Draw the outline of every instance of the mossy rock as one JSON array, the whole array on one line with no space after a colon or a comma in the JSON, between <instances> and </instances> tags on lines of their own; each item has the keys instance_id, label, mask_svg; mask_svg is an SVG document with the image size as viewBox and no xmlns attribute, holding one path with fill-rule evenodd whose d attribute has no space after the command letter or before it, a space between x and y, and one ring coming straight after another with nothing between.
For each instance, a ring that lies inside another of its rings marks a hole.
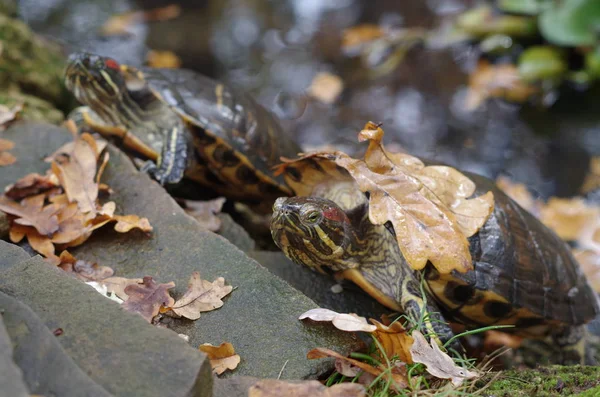
<instances>
[{"instance_id":1,"label":"mossy rock","mask_svg":"<svg viewBox=\"0 0 600 397\"><path fill-rule=\"evenodd\" d=\"M485 391L484 395L496 397L516 397L535 396L539 397L556 396L569 396L573 395L584 396L600 396L600 367L584 366L551 366L528 370L514 370L503 372ZM478 386L483 387L495 376L491 374L478 381Z\"/></svg>"}]
</instances>

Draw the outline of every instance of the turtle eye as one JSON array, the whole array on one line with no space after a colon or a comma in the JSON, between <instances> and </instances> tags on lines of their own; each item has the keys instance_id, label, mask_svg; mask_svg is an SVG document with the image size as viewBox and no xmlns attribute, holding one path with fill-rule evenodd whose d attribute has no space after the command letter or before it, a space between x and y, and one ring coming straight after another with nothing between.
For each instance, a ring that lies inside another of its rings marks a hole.
<instances>
[{"instance_id":1,"label":"turtle eye","mask_svg":"<svg viewBox=\"0 0 600 397\"><path fill-rule=\"evenodd\" d=\"M319 211L314 210L309 212L305 215L305 220L309 222L310 223L315 223L319 220L321 215Z\"/></svg>"}]
</instances>

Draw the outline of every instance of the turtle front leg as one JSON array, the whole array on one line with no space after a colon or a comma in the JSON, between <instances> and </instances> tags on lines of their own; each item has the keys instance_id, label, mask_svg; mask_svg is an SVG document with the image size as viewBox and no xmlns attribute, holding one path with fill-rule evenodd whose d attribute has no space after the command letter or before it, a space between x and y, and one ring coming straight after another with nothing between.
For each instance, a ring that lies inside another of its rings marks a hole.
<instances>
[{"instance_id":1,"label":"turtle front leg","mask_svg":"<svg viewBox=\"0 0 600 397\"><path fill-rule=\"evenodd\" d=\"M160 155L155 163L151 161L145 163L141 170L148 173L162 185L178 183L183 178L188 162L188 156L189 146L185 127L183 123L179 121L174 125L164 132L165 137Z\"/></svg>"}]
</instances>

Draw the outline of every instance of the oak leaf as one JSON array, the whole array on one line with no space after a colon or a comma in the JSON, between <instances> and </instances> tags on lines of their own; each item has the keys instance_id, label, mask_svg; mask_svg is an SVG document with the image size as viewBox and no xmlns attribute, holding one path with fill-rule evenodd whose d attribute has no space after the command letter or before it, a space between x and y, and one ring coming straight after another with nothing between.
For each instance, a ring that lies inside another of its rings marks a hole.
<instances>
[{"instance_id":1,"label":"oak leaf","mask_svg":"<svg viewBox=\"0 0 600 397\"><path fill-rule=\"evenodd\" d=\"M6 187L4 195L9 198L15 200L20 200L26 197L42 193L59 186L58 178L51 172L44 175L33 173L29 174L12 184Z\"/></svg>"},{"instance_id":2,"label":"oak leaf","mask_svg":"<svg viewBox=\"0 0 600 397\"><path fill-rule=\"evenodd\" d=\"M13 149L15 145L14 142L6 139L0 138L0 151L7 151Z\"/></svg>"},{"instance_id":3,"label":"oak leaf","mask_svg":"<svg viewBox=\"0 0 600 397\"><path fill-rule=\"evenodd\" d=\"M278 397L282 396L291 397L366 397L366 389L361 385L350 383L341 383L328 387L317 381L304 381L293 383L272 379L260 380L249 388L248 393L248 397Z\"/></svg>"},{"instance_id":4,"label":"oak leaf","mask_svg":"<svg viewBox=\"0 0 600 397\"><path fill-rule=\"evenodd\" d=\"M338 329L343 331L354 332L359 331L368 332L372 332L376 330L376 326L374 325L368 324L366 319L355 314L341 314L331 310L322 308L318 308L309 310L298 317L301 320L308 318L314 321L330 321Z\"/></svg>"},{"instance_id":5,"label":"oak leaf","mask_svg":"<svg viewBox=\"0 0 600 397\"><path fill-rule=\"evenodd\" d=\"M169 307L175 314L193 320L200 318L202 312L210 311L219 308L225 303L221 300L233 290L233 286L226 286L224 278L220 277L211 283L206 280L202 280L199 272L193 272L188 284L188 289L181 298Z\"/></svg>"},{"instance_id":6,"label":"oak leaf","mask_svg":"<svg viewBox=\"0 0 600 397\"><path fill-rule=\"evenodd\" d=\"M371 365L342 355L329 349L323 348L316 348L309 351L307 355L307 359L313 359L333 357L334 358L345 361L376 377L382 376L385 379L390 380L392 389L398 391L405 389L408 385L408 380L404 374L393 371L388 371L387 368L381 367L375 367Z\"/></svg>"},{"instance_id":7,"label":"oak leaf","mask_svg":"<svg viewBox=\"0 0 600 397\"><path fill-rule=\"evenodd\" d=\"M82 260L78 260L65 250L59 255L60 262L59 267L65 271L72 274L79 279L85 282L94 281L100 281L112 276L115 272L109 267L105 266L101 266L96 263Z\"/></svg>"},{"instance_id":8,"label":"oak leaf","mask_svg":"<svg viewBox=\"0 0 600 397\"><path fill-rule=\"evenodd\" d=\"M145 320L151 323L153 318L159 313L161 307L170 307L174 304L174 300L169 294L168 290L176 285L173 282L157 284L151 276L144 276L141 284L131 284L125 287L124 291L128 298L123 304L123 309L140 314Z\"/></svg>"},{"instance_id":9,"label":"oak leaf","mask_svg":"<svg viewBox=\"0 0 600 397\"><path fill-rule=\"evenodd\" d=\"M128 299L128 295L124 292L126 288L131 285L137 285L143 283L143 279L139 278L134 279L130 279L121 277L110 277L102 280L101 283L102 285L106 286L108 292L114 294L118 297L124 301Z\"/></svg>"},{"instance_id":10,"label":"oak leaf","mask_svg":"<svg viewBox=\"0 0 600 397\"><path fill-rule=\"evenodd\" d=\"M110 220L116 220L117 222L114 228L116 232L125 233L135 228L139 229L145 232L149 232L153 230L153 228L150 224L148 218L141 218L136 215L114 215Z\"/></svg>"},{"instance_id":11,"label":"oak leaf","mask_svg":"<svg viewBox=\"0 0 600 397\"><path fill-rule=\"evenodd\" d=\"M217 214L219 214L226 200L225 198L221 197L212 200L205 201L189 200L184 200L184 209L186 213L194 218L207 230L215 232L219 230L221 226L221 221Z\"/></svg>"},{"instance_id":12,"label":"oak leaf","mask_svg":"<svg viewBox=\"0 0 600 397\"><path fill-rule=\"evenodd\" d=\"M542 222L556 233L560 237L564 240L570 241L579 239L582 234L589 228L594 227L600 217L600 207L589 205L581 198L577 198L566 199L553 197L548 200L545 206L541 208L539 217Z\"/></svg>"},{"instance_id":13,"label":"oak leaf","mask_svg":"<svg viewBox=\"0 0 600 397\"><path fill-rule=\"evenodd\" d=\"M5 152L0 152L0 166L6 166L14 164L17 160L17 159L13 154L3 151Z\"/></svg>"},{"instance_id":14,"label":"oak leaf","mask_svg":"<svg viewBox=\"0 0 600 397\"><path fill-rule=\"evenodd\" d=\"M20 204L4 196L0 196L0 209L6 213L18 217L14 221L16 224L33 227L42 235L50 235L58 230L59 227L57 214L60 209L59 205L53 204L44 205L45 195L40 194L23 199Z\"/></svg>"},{"instance_id":15,"label":"oak leaf","mask_svg":"<svg viewBox=\"0 0 600 397\"><path fill-rule=\"evenodd\" d=\"M477 372L471 371L457 365L450 356L443 352L441 350L436 342L432 340L430 344L420 332L415 330L411 333L414 341L410 349L411 356L414 362L425 364L427 372L436 377L442 379L450 379L454 386L460 386L464 380L476 378L480 375Z\"/></svg>"},{"instance_id":16,"label":"oak leaf","mask_svg":"<svg viewBox=\"0 0 600 397\"><path fill-rule=\"evenodd\" d=\"M204 344L199 346L199 350L207 354L211 364L213 373L219 375L228 370L234 370L239 364L241 360L240 356L236 354L233 345L227 342L225 342L218 346L214 346L210 344Z\"/></svg>"},{"instance_id":17,"label":"oak leaf","mask_svg":"<svg viewBox=\"0 0 600 397\"><path fill-rule=\"evenodd\" d=\"M23 109L23 104L18 104L10 108L4 105L0 105L0 131L5 129L10 123L17 119L20 113Z\"/></svg>"},{"instance_id":18,"label":"oak leaf","mask_svg":"<svg viewBox=\"0 0 600 397\"><path fill-rule=\"evenodd\" d=\"M390 361L395 357L408 364L412 364L413 362L410 349L414 341L413 337L409 335L407 331L400 322L396 321L389 325L385 325L373 319L369 320L376 326L376 330L373 332L373 336L378 340L383 349L383 352Z\"/></svg>"}]
</instances>

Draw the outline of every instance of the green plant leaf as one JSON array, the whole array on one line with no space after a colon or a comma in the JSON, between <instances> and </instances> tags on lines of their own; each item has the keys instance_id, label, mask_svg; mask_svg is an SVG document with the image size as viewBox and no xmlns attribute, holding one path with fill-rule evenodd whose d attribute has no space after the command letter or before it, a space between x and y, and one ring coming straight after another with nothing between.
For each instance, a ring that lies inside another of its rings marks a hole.
<instances>
[{"instance_id":1,"label":"green plant leaf","mask_svg":"<svg viewBox=\"0 0 600 397\"><path fill-rule=\"evenodd\" d=\"M559 2L554 2L552 7L543 12L540 16L539 21L539 27L541 32L545 39L554 44L565 46L570 46L593 45L598 41L598 29L600 29L600 1L596 0L566 0Z\"/></svg>"},{"instance_id":2,"label":"green plant leaf","mask_svg":"<svg viewBox=\"0 0 600 397\"><path fill-rule=\"evenodd\" d=\"M554 0L500 0L497 5L499 9L505 12L516 13L520 14L533 15L537 15L545 10L550 7Z\"/></svg>"}]
</instances>

